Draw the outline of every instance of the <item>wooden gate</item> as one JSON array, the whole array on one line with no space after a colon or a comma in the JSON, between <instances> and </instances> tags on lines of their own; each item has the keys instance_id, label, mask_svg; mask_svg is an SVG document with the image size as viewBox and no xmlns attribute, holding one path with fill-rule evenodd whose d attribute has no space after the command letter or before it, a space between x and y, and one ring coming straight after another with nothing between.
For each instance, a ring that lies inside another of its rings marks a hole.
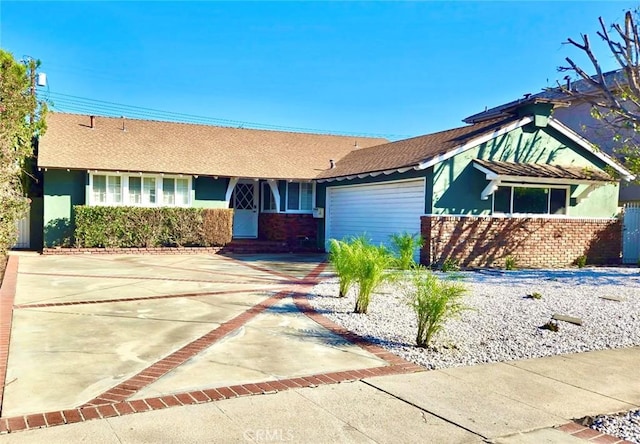
<instances>
[{"instance_id":1,"label":"wooden gate","mask_svg":"<svg viewBox=\"0 0 640 444\"><path fill-rule=\"evenodd\" d=\"M640 260L640 203L627 203L624 208L623 233L623 255L622 262L625 264L637 264Z\"/></svg>"}]
</instances>

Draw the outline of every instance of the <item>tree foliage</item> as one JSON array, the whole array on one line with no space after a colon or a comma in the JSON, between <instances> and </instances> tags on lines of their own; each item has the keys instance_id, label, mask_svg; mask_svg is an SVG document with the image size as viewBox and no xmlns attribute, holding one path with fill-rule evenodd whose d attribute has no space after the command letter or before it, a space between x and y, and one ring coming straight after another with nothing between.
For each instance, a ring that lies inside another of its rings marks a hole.
<instances>
[{"instance_id":1,"label":"tree foliage","mask_svg":"<svg viewBox=\"0 0 640 444\"><path fill-rule=\"evenodd\" d=\"M623 159L626 167L637 175L640 174L640 36L637 25L639 10L626 11L623 23L615 23L609 27L600 16L597 35L604 43L608 51L607 58L613 58L618 66L615 72L603 72L599 57L595 52L588 34L581 34L579 39L568 38L565 43L579 50L589 61L591 68L583 68L571 57L566 57L567 66L558 67L560 72L573 72L586 86L579 89L562 86L562 91L570 97L582 99L592 106L592 116L602 122L605 127L610 130L615 153ZM588 74L594 70L596 74Z\"/></svg>"},{"instance_id":2,"label":"tree foliage","mask_svg":"<svg viewBox=\"0 0 640 444\"><path fill-rule=\"evenodd\" d=\"M24 193L22 180L27 160L33 156L33 140L46 129L45 124L46 105L38 101L35 94L35 71L39 65L38 61L30 60L25 64L17 62L10 53L0 49L0 255L12 246L17 236L16 221L25 216L28 206L28 199Z\"/></svg>"}]
</instances>

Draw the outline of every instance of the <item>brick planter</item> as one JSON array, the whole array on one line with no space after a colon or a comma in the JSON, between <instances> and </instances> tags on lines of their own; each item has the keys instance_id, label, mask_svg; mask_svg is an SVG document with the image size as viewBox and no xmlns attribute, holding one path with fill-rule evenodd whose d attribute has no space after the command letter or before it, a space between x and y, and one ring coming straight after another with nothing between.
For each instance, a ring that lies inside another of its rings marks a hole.
<instances>
[{"instance_id":1,"label":"brick planter","mask_svg":"<svg viewBox=\"0 0 640 444\"><path fill-rule=\"evenodd\" d=\"M425 241L425 246L421 252L421 264L440 264L449 258L457 260L461 266L475 267L504 266L506 257L513 256L518 267L533 268L543 268L566 267L572 265L579 256L586 255L588 264L620 264L622 237L622 221L617 219L559 218L505 218L462 216L422 216L421 221L421 231Z\"/></svg>"}]
</instances>

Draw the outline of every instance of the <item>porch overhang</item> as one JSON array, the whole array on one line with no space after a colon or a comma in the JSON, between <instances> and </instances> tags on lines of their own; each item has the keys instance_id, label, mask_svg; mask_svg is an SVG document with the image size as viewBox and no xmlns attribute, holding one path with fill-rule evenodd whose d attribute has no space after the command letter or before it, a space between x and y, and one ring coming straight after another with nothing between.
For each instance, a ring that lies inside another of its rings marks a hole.
<instances>
[{"instance_id":1,"label":"porch overhang","mask_svg":"<svg viewBox=\"0 0 640 444\"><path fill-rule=\"evenodd\" d=\"M543 164L536 164L494 161L474 159L472 163L474 168L484 173L489 183L481 192L481 199L486 200L497 190L500 185L530 184L551 185L578 185L573 196L579 201L585 198L597 188L608 183L614 182L613 178L606 172L585 167L564 166Z\"/></svg>"}]
</instances>

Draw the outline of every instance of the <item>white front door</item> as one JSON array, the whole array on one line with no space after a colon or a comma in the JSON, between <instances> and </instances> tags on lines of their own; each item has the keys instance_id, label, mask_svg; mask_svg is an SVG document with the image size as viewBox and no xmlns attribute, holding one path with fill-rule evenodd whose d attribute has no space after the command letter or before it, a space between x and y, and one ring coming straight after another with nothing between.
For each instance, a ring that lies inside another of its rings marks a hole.
<instances>
[{"instance_id":1,"label":"white front door","mask_svg":"<svg viewBox=\"0 0 640 444\"><path fill-rule=\"evenodd\" d=\"M236 185L232 194L231 199L232 206L234 210L233 227L233 238L256 238L258 233L258 182L254 181L239 181Z\"/></svg>"}]
</instances>

